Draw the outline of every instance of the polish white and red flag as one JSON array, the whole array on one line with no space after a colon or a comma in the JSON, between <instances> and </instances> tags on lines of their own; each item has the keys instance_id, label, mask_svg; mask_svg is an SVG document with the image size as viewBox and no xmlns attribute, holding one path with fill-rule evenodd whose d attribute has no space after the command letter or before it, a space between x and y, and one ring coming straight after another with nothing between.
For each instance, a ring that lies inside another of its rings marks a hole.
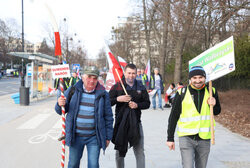
<instances>
[{"instance_id":1,"label":"polish white and red flag","mask_svg":"<svg viewBox=\"0 0 250 168\"><path fill-rule=\"evenodd\" d=\"M114 55L110 52L109 51L107 58L109 66L109 70L107 74L106 81L106 90L108 90L109 91L113 85L117 82L119 82L119 78L118 75L119 73L119 75L121 79L123 75L123 71L121 67L119 66L125 67L127 63L126 62L123 58L119 57L118 57L120 64L120 66ZM117 69L118 73L118 74L117 74L115 69Z\"/></svg>"},{"instance_id":2,"label":"polish white and red flag","mask_svg":"<svg viewBox=\"0 0 250 168\"><path fill-rule=\"evenodd\" d=\"M126 62L122 57L118 56L118 60L122 68L126 68L124 67L128 64Z\"/></svg>"},{"instance_id":3,"label":"polish white and red flag","mask_svg":"<svg viewBox=\"0 0 250 168\"><path fill-rule=\"evenodd\" d=\"M45 5L48 11L52 26L53 26L54 33L55 39L55 56L61 56L62 54L61 48L61 44L59 30L57 25L56 20L53 14L53 13L48 5L45 2Z\"/></svg>"}]
</instances>

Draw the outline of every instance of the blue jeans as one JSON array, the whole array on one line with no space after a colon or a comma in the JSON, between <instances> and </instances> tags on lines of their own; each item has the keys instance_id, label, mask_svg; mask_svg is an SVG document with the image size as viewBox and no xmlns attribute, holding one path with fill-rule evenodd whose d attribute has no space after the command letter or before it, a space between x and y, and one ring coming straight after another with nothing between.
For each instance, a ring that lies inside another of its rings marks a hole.
<instances>
[{"instance_id":1,"label":"blue jeans","mask_svg":"<svg viewBox=\"0 0 250 168\"><path fill-rule=\"evenodd\" d=\"M183 168L206 168L207 163L210 150L210 140L195 140L189 137L185 136L181 137L179 137L179 145L181 153L182 162Z\"/></svg>"},{"instance_id":2,"label":"blue jeans","mask_svg":"<svg viewBox=\"0 0 250 168\"><path fill-rule=\"evenodd\" d=\"M85 145L87 146L88 164L88 168L99 168L99 161L100 147L97 141L97 140L96 136L86 137L82 137L76 136L75 142L70 146L69 147L69 159L68 168L79 168L80 164L80 161L82 157L83 152Z\"/></svg>"},{"instance_id":3,"label":"blue jeans","mask_svg":"<svg viewBox=\"0 0 250 168\"><path fill-rule=\"evenodd\" d=\"M162 108L162 100L161 93L161 89L157 89L156 93L153 95L152 100L153 108L156 108L156 95L158 95L158 107L161 108Z\"/></svg>"}]
</instances>

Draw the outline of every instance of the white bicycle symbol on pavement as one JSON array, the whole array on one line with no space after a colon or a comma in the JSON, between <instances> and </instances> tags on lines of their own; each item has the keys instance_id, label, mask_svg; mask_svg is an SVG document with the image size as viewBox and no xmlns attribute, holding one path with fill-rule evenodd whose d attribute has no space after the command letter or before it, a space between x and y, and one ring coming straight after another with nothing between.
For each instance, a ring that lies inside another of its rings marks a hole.
<instances>
[{"instance_id":1,"label":"white bicycle symbol on pavement","mask_svg":"<svg viewBox=\"0 0 250 168\"><path fill-rule=\"evenodd\" d=\"M47 139L48 138L50 138L54 140L57 140L61 133L61 131L59 130L52 129L50 130L44 134L37 135L30 138L29 138L28 142L32 144L37 144L45 142Z\"/></svg>"}]
</instances>

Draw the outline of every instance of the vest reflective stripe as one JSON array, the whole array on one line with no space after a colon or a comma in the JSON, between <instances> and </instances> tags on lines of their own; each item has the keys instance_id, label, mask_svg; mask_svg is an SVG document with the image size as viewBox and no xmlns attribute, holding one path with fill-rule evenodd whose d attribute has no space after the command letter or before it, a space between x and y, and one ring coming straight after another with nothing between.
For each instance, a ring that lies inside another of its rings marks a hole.
<instances>
[{"instance_id":1,"label":"vest reflective stripe","mask_svg":"<svg viewBox=\"0 0 250 168\"><path fill-rule=\"evenodd\" d=\"M72 84L73 78L71 77L70 79L69 86L73 85Z\"/></svg>"},{"instance_id":2,"label":"vest reflective stripe","mask_svg":"<svg viewBox=\"0 0 250 168\"><path fill-rule=\"evenodd\" d=\"M206 115L204 116L200 116L185 118L180 118L180 122L189 122L203 120L210 120L210 115Z\"/></svg>"},{"instance_id":3,"label":"vest reflective stripe","mask_svg":"<svg viewBox=\"0 0 250 168\"><path fill-rule=\"evenodd\" d=\"M192 129L182 128L177 127L179 128L177 128L179 132L183 132L191 134L197 134L199 132L208 132L206 133L210 132L210 127L208 128Z\"/></svg>"},{"instance_id":4,"label":"vest reflective stripe","mask_svg":"<svg viewBox=\"0 0 250 168\"><path fill-rule=\"evenodd\" d=\"M56 78L56 85L55 85L58 89L58 86L60 78ZM66 81L64 79L64 82L66 86L67 89L69 87ZM59 88L60 90L60 85Z\"/></svg>"},{"instance_id":5,"label":"vest reflective stripe","mask_svg":"<svg viewBox=\"0 0 250 168\"><path fill-rule=\"evenodd\" d=\"M56 85L55 85L58 89L58 86L59 78L56 78ZM60 87L59 88L60 90Z\"/></svg>"},{"instance_id":6,"label":"vest reflective stripe","mask_svg":"<svg viewBox=\"0 0 250 168\"><path fill-rule=\"evenodd\" d=\"M69 88L69 86L65 80L64 82L66 86L66 88Z\"/></svg>"},{"instance_id":7,"label":"vest reflective stripe","mask_svg":"<svg viewBox=\"0 0 250 168\"><path fill-rule=\"evenodd\" d=\"M146 85L147 77L145 73L142 77L142 84L145 86Z\"/></svg>"},{"instance_id":8,"label":"vest reflective stripe","mask_svg":"<svg viewBox=\"0 0 250 168\"><path fill-rule=\"evenodd\" d=\"M155 86L153 77L151 75L151 88L155 88L153 87Z\"/></svg>"},{"instance_id":9,"label":"vest reflective stripe","mask_svg":"<svg viewBox=\"0 0 250 168\"><path fill-rule=\"evenodd\" d=\"M188 88L187 86L187 90L184 98L182 102L182 111L180 117L178 121L178 127L177 132L180 137L183 136L199 134L199 137L203 139L209 139L211 138L210 125L210 109L208 103L207 105L207 100L209 97L209 93L206 87L200 113L197 110ZM181 90L177 90L180 94ZM214 89L213 87L213 91L215 91Z\"/></svg>"}]
</instances>

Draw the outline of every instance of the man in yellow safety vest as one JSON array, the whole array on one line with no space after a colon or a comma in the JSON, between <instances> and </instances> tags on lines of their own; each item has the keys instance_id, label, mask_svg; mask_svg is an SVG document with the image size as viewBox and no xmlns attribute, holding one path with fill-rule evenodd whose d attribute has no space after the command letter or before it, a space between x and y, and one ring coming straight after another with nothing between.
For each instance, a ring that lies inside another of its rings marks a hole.
<instances>
[{"instance_id":1,"label":"man in yellow safety vest","mask_svg":"<svg viewBox=\"0 0 250 168\"><path fill-rule=\"evenodd\" d=\"M75 70L73 70L72 75L69 79L69 86L74 86L79 80L78 76L77 75L77 71Z\"/></svg>"},{"instance_id":2,"label":"man in yellow safety vest","mask_svg":"<svg viewBox=\"0 0 250 168\"><path fill-rule=\"evenodd\" d=\"M179 89L176 93L172 108L171 113L169 117L168 129L167 133L168 133L167 145L170 150L175 150L174 136L175 128L178 123L177 132L179 139L179 144L181 155L183 168L193 168L195 164L195 168L204 168L206 167L210 149L211 130L210 123L210 104L213 108L214 115L218 115L221 110L217 91L213 87L213 97L209 97L208 87L205 84L206 78L206 74L204 69L200 66L196 66L191 68L189 72L189 76L190 84L186 87Z\"/></svg>"}]
</instances>

